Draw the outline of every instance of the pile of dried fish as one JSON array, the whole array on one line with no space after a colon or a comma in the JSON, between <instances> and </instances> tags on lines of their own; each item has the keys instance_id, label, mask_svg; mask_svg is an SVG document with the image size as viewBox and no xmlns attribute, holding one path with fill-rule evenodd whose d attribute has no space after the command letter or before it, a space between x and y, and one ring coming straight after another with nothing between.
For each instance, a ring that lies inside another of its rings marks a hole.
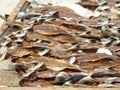
<instances>
[{"instance_id":1,"label":"pile of dried fish","mask_svg":"<svg viewBox=\"0 0 120 90\"><path fill-rule=\"evenodd\" d=\"M32 87L30 86L40 87L57 86L55 85L78 87L120 87L120 47L119 49L120 43L120 2L116 0L81 0L75 3L70 3L62 2L61 4L53 5L49 2L48 5L41 5L39 0L28 0L31 4L29 8L25 11L19 13L16 20L10 21L7 23L13 28L17 30L8 35L4 37L4 42L1 43L0 54L0 61L2 62L7 60L9 62L9 66L7 63L7 67L2 67L2 69L9 69L14 70L22 77L20 83L19 81L20 86L25 86ZM10 65L14 66L11 68L10 67Z\"/></svg>"}]
</instances>

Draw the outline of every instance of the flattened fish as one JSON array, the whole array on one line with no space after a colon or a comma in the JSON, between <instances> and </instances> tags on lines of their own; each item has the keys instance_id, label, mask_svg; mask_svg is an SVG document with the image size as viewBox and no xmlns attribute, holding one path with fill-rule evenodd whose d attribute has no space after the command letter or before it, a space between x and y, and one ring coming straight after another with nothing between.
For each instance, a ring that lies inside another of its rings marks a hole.
<instances>
[{"instance_id":1,"label":"flattened fish","mask_svg":"<svg viewBox=\"0 0 120 90\"><path fill-rule=\"evenodd\" d=\"M113 57L109 55L101 53L96 53L92 54L87 54L80 57L79 56L78 62L80 63L81 62L85 62L83 63L88 62L93 62L105 60L111 60L112 62L113 58Z\"/></svg>"},{"instance_id":2,"label":"flattened fish","mask_svg":"<svg viewBox=\"0 0 120 90\"><path fill-rule=\"evenodd\" d=\"M43 24L41 25L36 25L34 28L34 32L36 32L43 35L55 35L66 34L65 30L63 30L67 28L62 27L52 24Z\"/></svg>"},{"instance_id":3,"label":"flattened fish","mask_svg":"<svg viewBox=\"0 0 120 90\"><path fill-rule=\"evenodd\" d=\"M65 35L61 35L53 36L53 39L61 43L75 43L76 41L76 39L72 36L67 34Z\"/></svg>"},{"instance_id":4,"label":"flattened fish","mask_svg":"<svg viewBox=\"0 0 120 90\"><path fill-rule=\"evenodd\" d=\"M57 74L58 73L51 70L47 70L45 71L36 71L36 73L35 73L38 78L46 79L49 78L55 78Z\"/></svg>"},{"instance_id":5,"label":"flattened fish","mask_svg":"<svg viewBox=\"0 0 120 90\"><path fill-rule=\"evenodd\" d=\"M26 40L28 41L32 41L41 40L50 42L51 41L52 42L53 41L52 38L36 33L32 32L27 32L26 36L25 37Z\"/></svg>"},{"instance_id":6,"label":"flattened fish","mask_svg":"<svg viewBox=\"0 0 120 90\"><path fill-rule=\"evenodd\" d=\"M23 47L26 48L31 48L35 47L44 48L50 48L49 44L45 43L32 42L25 42L24 40L23 45Z\"/></svg>"},{"instance_id":7,"label":"flattened fish","mask_svg":"<svg viewBox=\"0 0 120 90\"><path fill-rule=\"evenodd\" d=\"M30 54L32 52L30 50L22 48L17 48L13 50L9 50L7 54L11 56L20 57L22 57Z\"/></svg>"},{"instance_id":8,"label":"flattened fish","mask_svg":"<svg viewBox=\"0 0 120 90\"><path fill-rule=\"evenodd\" d=\"M58 14L60 18L67 17L68 18L79 19L80 16L73 11L73 10L63 6L45 6L37 10L37 12L41 12L50 11L58 11Z\"/></svg>"},{"instance_id":9,"label":"flattened fish","mask_svg":"<svg viewBox=\"0 0 120 90\"><path fill-rule=\"evenodd\" d=\"M60 59L54 59L45 63L46 68L47 68L54 71L59 71L67 69L76 70L80 70L80 68L74 65L69 63L70 62L65 62L64 60Z\"/></svg>"}]
</instances>

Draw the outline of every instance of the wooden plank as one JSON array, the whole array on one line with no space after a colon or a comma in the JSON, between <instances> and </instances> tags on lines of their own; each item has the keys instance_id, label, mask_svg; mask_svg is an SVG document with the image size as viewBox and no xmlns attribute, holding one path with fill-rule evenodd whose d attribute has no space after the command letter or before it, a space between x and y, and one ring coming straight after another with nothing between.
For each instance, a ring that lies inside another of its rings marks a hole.
<instances>
[{"instance_id":1,"label":"wooden plank","mask_svg":"<svg viewBox=\"0 0 120 90\"><path fill-rule=\"evenodd\" d=\"M39 88L29 87L25 87L23 88L0 88L0 90L62 90L60 89L65 90L119 90L119 88L71 88L73 87L63 88L52 87L46 88Z\"/></svg>"}]
</instances>

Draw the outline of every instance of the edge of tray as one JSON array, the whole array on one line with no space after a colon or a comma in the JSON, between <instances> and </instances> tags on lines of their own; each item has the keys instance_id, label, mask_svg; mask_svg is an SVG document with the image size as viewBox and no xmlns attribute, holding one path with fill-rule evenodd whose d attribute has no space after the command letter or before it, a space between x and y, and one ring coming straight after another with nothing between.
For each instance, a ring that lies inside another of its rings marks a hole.
<instances>
[{"instance_id":1,"label":"edge of tray","mask_svg":"<svg viewBox=\"0 0 120 90\"><path fill-rule=\"evenodd\" d=\"M20 0L18 4L17 5L10 14L9 18L8 19L8 20L12 20L15 19L16 16L23 6L25 4L26 0ZM7 27L6 22L4 22L2 26L0 28L0 36L7 30L8 26Z\"/></svg>"}]
</instances>

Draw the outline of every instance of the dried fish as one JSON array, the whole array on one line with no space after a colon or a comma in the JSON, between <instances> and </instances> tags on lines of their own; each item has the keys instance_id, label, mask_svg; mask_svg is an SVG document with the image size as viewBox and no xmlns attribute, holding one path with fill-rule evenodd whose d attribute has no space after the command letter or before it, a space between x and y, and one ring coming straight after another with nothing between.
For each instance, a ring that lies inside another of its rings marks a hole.
<instances>
[{"instance_id":1,"label":"dried fish","mask_svg":"<svg viewBox=\"0 0 120 90\"><path fill-rule=\"evenodd\" d=\"M105 38L101 39L101 44L104 45L109 45L112 41L112 39L110 38Z\"/></svg>"},{"instance_id":2,"label":"dried fish","mask_svg":"<svg viewBox=\"0 0 120 90\"><path fill-rule=\"evenodd\" d=\"M88 28L86 25L78 23L65 22L63 22L62 25L68 28L77 29L82 31L86 31L86 28Z\"/></svg>"},{"instance_id":3,"label":"dried fish","mask_svg":"<svg viewBox=\"0 0 120 90\"><path fill-rule=\"evenodd\" d=\"M81 69L86 71L90 73L94 72L95 69L104 69L108 68L113 65L115 64L117 64L112 61L108 59L107 59L103 61L90 62L88 63L82 63L78 64L81 66Z\"/></svg>"},{"instance_id":4,"label":"dried fish","mask_svg":"<svg viewBox=\"0 0 120 90\"><path fill-rule=\"evenodd\" d=\"M45 36L37 33L27 32L26 36L25 34L26 41L32 41L41 40L49 42L53 42L53 39L50 37Z\"/></svg>"},{"instance_id":5,"label":"dried fish","mask_svg":"<svg viewBox=\"0 0 120 90\"><path fill-rule=\"evenodd\" d=\"M35 21L36 20L32 21L27 25L26 25L21 28L25 31L30 29L34 26L35 22Z\"/></svg>"},{"instance_id":6,"label":"dried fish","mask_svg":"<svg viewBox=\"0 0 120 90\"><path fill-rule=\"evenodd\" d=\"M56 76L54 83L57 84L63 84L70 79L70 75L68 73L64 72L61 72L57 75Z\"/></svg>"},{"instance_id":7,"label":"dried fish","mask_svg":"<svg viewBox=\"0 0 120 90\"><path fill-rule=\"evenodd\" d=\"M92 16L96 17L100 16L100 13L98 12L94 12L85 8L82 7L82 6L75 4L64 3L66 2L62 3L61 2L60 6L64 6L69 8L76 12L77 14L81 16L86 18L90 18ZM81 11L82 11L82 12L81 13ZM89 13L89 14L88 15L88 13Z\"/></svg>"},{"instance_id":8,"label":"dried fish","mask_svg":"<svg viewBox=\"0 0 120 90\"><path fill-rule=\"evenodd\" d=\"M97 83L98 82L94 80L96 79L94 79L89 76L87 76L85 77L81 79L80 79L78 83L81 84L79 83L84 84L92 85Z\"/></svg>"},{"instance_id":9,"label":"dried fish","mask_svg":"<svg viewBox=\"0 0 120 90\"><path fill-rule=\"evenodd\" d=\"M21 32L18 32L14 35L17 37L21 37L26 36L24 35L28 32L26 31L19 31Z\"/></svg>"},{"instance_id":10,"label":"dried fish","mask_svg":"<svg viewBox=\"0 0 120 90\"><path fill-rule=\"evenodd\" d=\"M42 48L45 49L43 48L47 49L45 48L49 49L50 47L50 45L46 43L33 42L28 43L30 42L23 42L22 45L23 43L23 47L27 49L28 48L36 48L34 47L40 48Z\"/></svg>"},{"instance_id":11,"label":"dried fish","mask_svg":"<svg viewBox=\"0 0 120 90\"><path fill-rule=\"evenodd\" d=\"M39 78L46 79L55 78L58 72L55 72L50 70L47 70L43 71L36 71L35 73L38 79Z\"/></svg>"},{"instance_id":12,"label":"dried fish","mask_svg":"<svg viewBox=\"0 0 120 90\"><path fill-rule=\"evenodd\" d=\"M103 69L96 69L93 73L91 77L95 78L98 77L111 76L112 76L113 73Z\"/></svg>"},{"instance_id":13,"label":"dried fish","mask_svg":"<svg viewBox=\"0 0 120 90\"><path fill-rule=\"evenodd\" d=\"M31 15L27 15L23 18L33 20L39 19L40 15L34 14L36 15L32 14L34 15L30 14ZM35 24L31 24L31 28L33 25Z\"/></svg>"},{"instance_id":14,"label":"dried fish","mask_svg":"<svg viewBox=\"0 0 120 90\"><path fill-rule=\"evenodd\" d=\"M120 78L116 77L111 77L113 78L109 78L104 82L107 84L120 83Z\"/></svg>"},{"instance_id":15,"label":"dried fish","mask_svg":"<svg viewBox=\"0 0 120 90\"><path fill-rule=\"evenodd\" d=\"M43 24L41 25L37 25L34 27L34 31L40 34L45 35L54 35L65 34L67 33L63 30L66 28L55 26L57 25L47 24Z\"/></svg>"},{"instance_id":16,"label":"dried fish","mask_svg":"<svg viewBox=\"0 0 120 90\"><path fill-rule=\"evenodd\" d=\"M58 11L59 16L58 14L59 18L64 18L65 17L75 19L75 20L79 18L80 16L73 11L72 9L65 7L67 6L56 5L58 6L54 5L56 6L46 6L41 8L40 11L37 12L51 11Z\"/></svg>"},{"instance_id":17,"label":"dried fish","mask_svg":"<svg viewBox=\"0 0 120 90\"><path fill-rule=\"evenodd\" d=\"M74 55L70 55L72 54L70 52L66 53L66 51L65 51L61 49L62 50L51 50L50 55L51 53L51 56L62 59L63 58L69 58Z\"/></svg>"},{"instance_id":18,"label":"dried fish","mask_svg":"<svg viewBox=\"0 0 120 90\"><path fill-rule=\"evenodd\" d=\"M7 53L7 54L12 56L15 57L22 57L30 54L31 52L29 50L21 48L15 48L17 49L9 50Z\"/></svg>"},{"instance_id":19,"label":"dried fish","mask_svg":"<svg viewBox=\"0 0 120 90\"><path fill-rule=\"evenodd\" d=\"M74 37L70 35L56 35L58 36L53 36L53 39L58 42L63 43L75 43L76 41ZM68 49L68 51L69 51L69 50Z\"/></svg>"},{"instance_id":20,"label":"dried fish","mask_svg":"<svg viewBox=\"0 0 120 90\"><path fill-rule=\"evenodd\" d=\"M78 44L76 44L66 50L67 51L75 50L77 47L78 46L80 45Z\"/></svg>"},{"instance_id":21,"label":"dried fish","mask_svg":"<svg viewBox=\"0 0 120 90\"><path fill-rule=\"evenodd\" d=\"M96 53L104 53L109 55L113 55L113 54L110 50L103 48L99 48Z\"/></svg>"},{"instance_id":22,"label":"dried fish","mask_svg":"<svg viewBox=\"0 0 120 90\"><path fill-rule=\"evenodd\" d=\"M102 53L96 53L94 54L87 54L83 55L77 59L79 64L81 62L82 62L86 63L84 62L96 62L100 60L104 60L107 59L108 60L112 60L112 56L110 55L109 55Z\"/></svg>"},{"instance_id":23,"label":"dried fish","mask_svg":"<svg viewBox=\"0 0 120 90\"><path fill-rule=\"evenodd\" d=\"M89 75L88 74L81 72L77 73L75 73L71 74L71 77L69 81L71 82L75 82L80 80L85 77Z\"/></svg>"},{"instance_id":24,"label":"dried fish","mask_svg":"<svg viewBox=\"0 0 120 90\"><path fill-rule=\"evenodd\" d=\"M120 1L116 1L118 2L115 2L115 7L118 7L119 9L120 5Z\"/></svg>"},{"instance_id":25,"label":"dried fish","mask_svg":"<svg viewBox=\"0 0 120 90\"><path fill-rule=\"evenodd\" d=\"M23 75L23 77L27 77L28 76L34 72L35 72L35 70L41 67L44 63L43 62L39 62L38 64L32 67L27 70L26 74Z\"/></svg>"},{"instance_id":26,"label":"dried fish","mask_svg":"<svg viewBox=\"0 0 120 90\"><path fill-rule=\"evenodd\" d=\"M38 55L42 56L46 54L50 51L50 49L46 49L41 52L40 50L38 53Z\"/></svg>"},{"instance_id":27,"label":"dried fish","mask_svg":"<svg viewBox=\"0 0 120 90\"><path fill-rule=\"evenodd\" d=\"M79 67L75 65L71 64L70 63L60 59L55 59L57 60L52 60L45 63L46 68L47 68L54 71L61 71L67 69L71 69L81 71Z\"/></svg>"},{"instance_id":28,"label":"dried fish","mask_svg":"<svg viewBox=\"0 0 120 90\"><path fill-rule=\"evenodd\" d=\"M58 11L56 10L51 10L43 12L46 14L43 16L47 17L45 21L49 21L49 19L53 19L54 20L53 16L54 17L56 17L54 18L59 17L58 15ZM51 18L48 18L49 17Z\"/></svg>"}]
</instances>

